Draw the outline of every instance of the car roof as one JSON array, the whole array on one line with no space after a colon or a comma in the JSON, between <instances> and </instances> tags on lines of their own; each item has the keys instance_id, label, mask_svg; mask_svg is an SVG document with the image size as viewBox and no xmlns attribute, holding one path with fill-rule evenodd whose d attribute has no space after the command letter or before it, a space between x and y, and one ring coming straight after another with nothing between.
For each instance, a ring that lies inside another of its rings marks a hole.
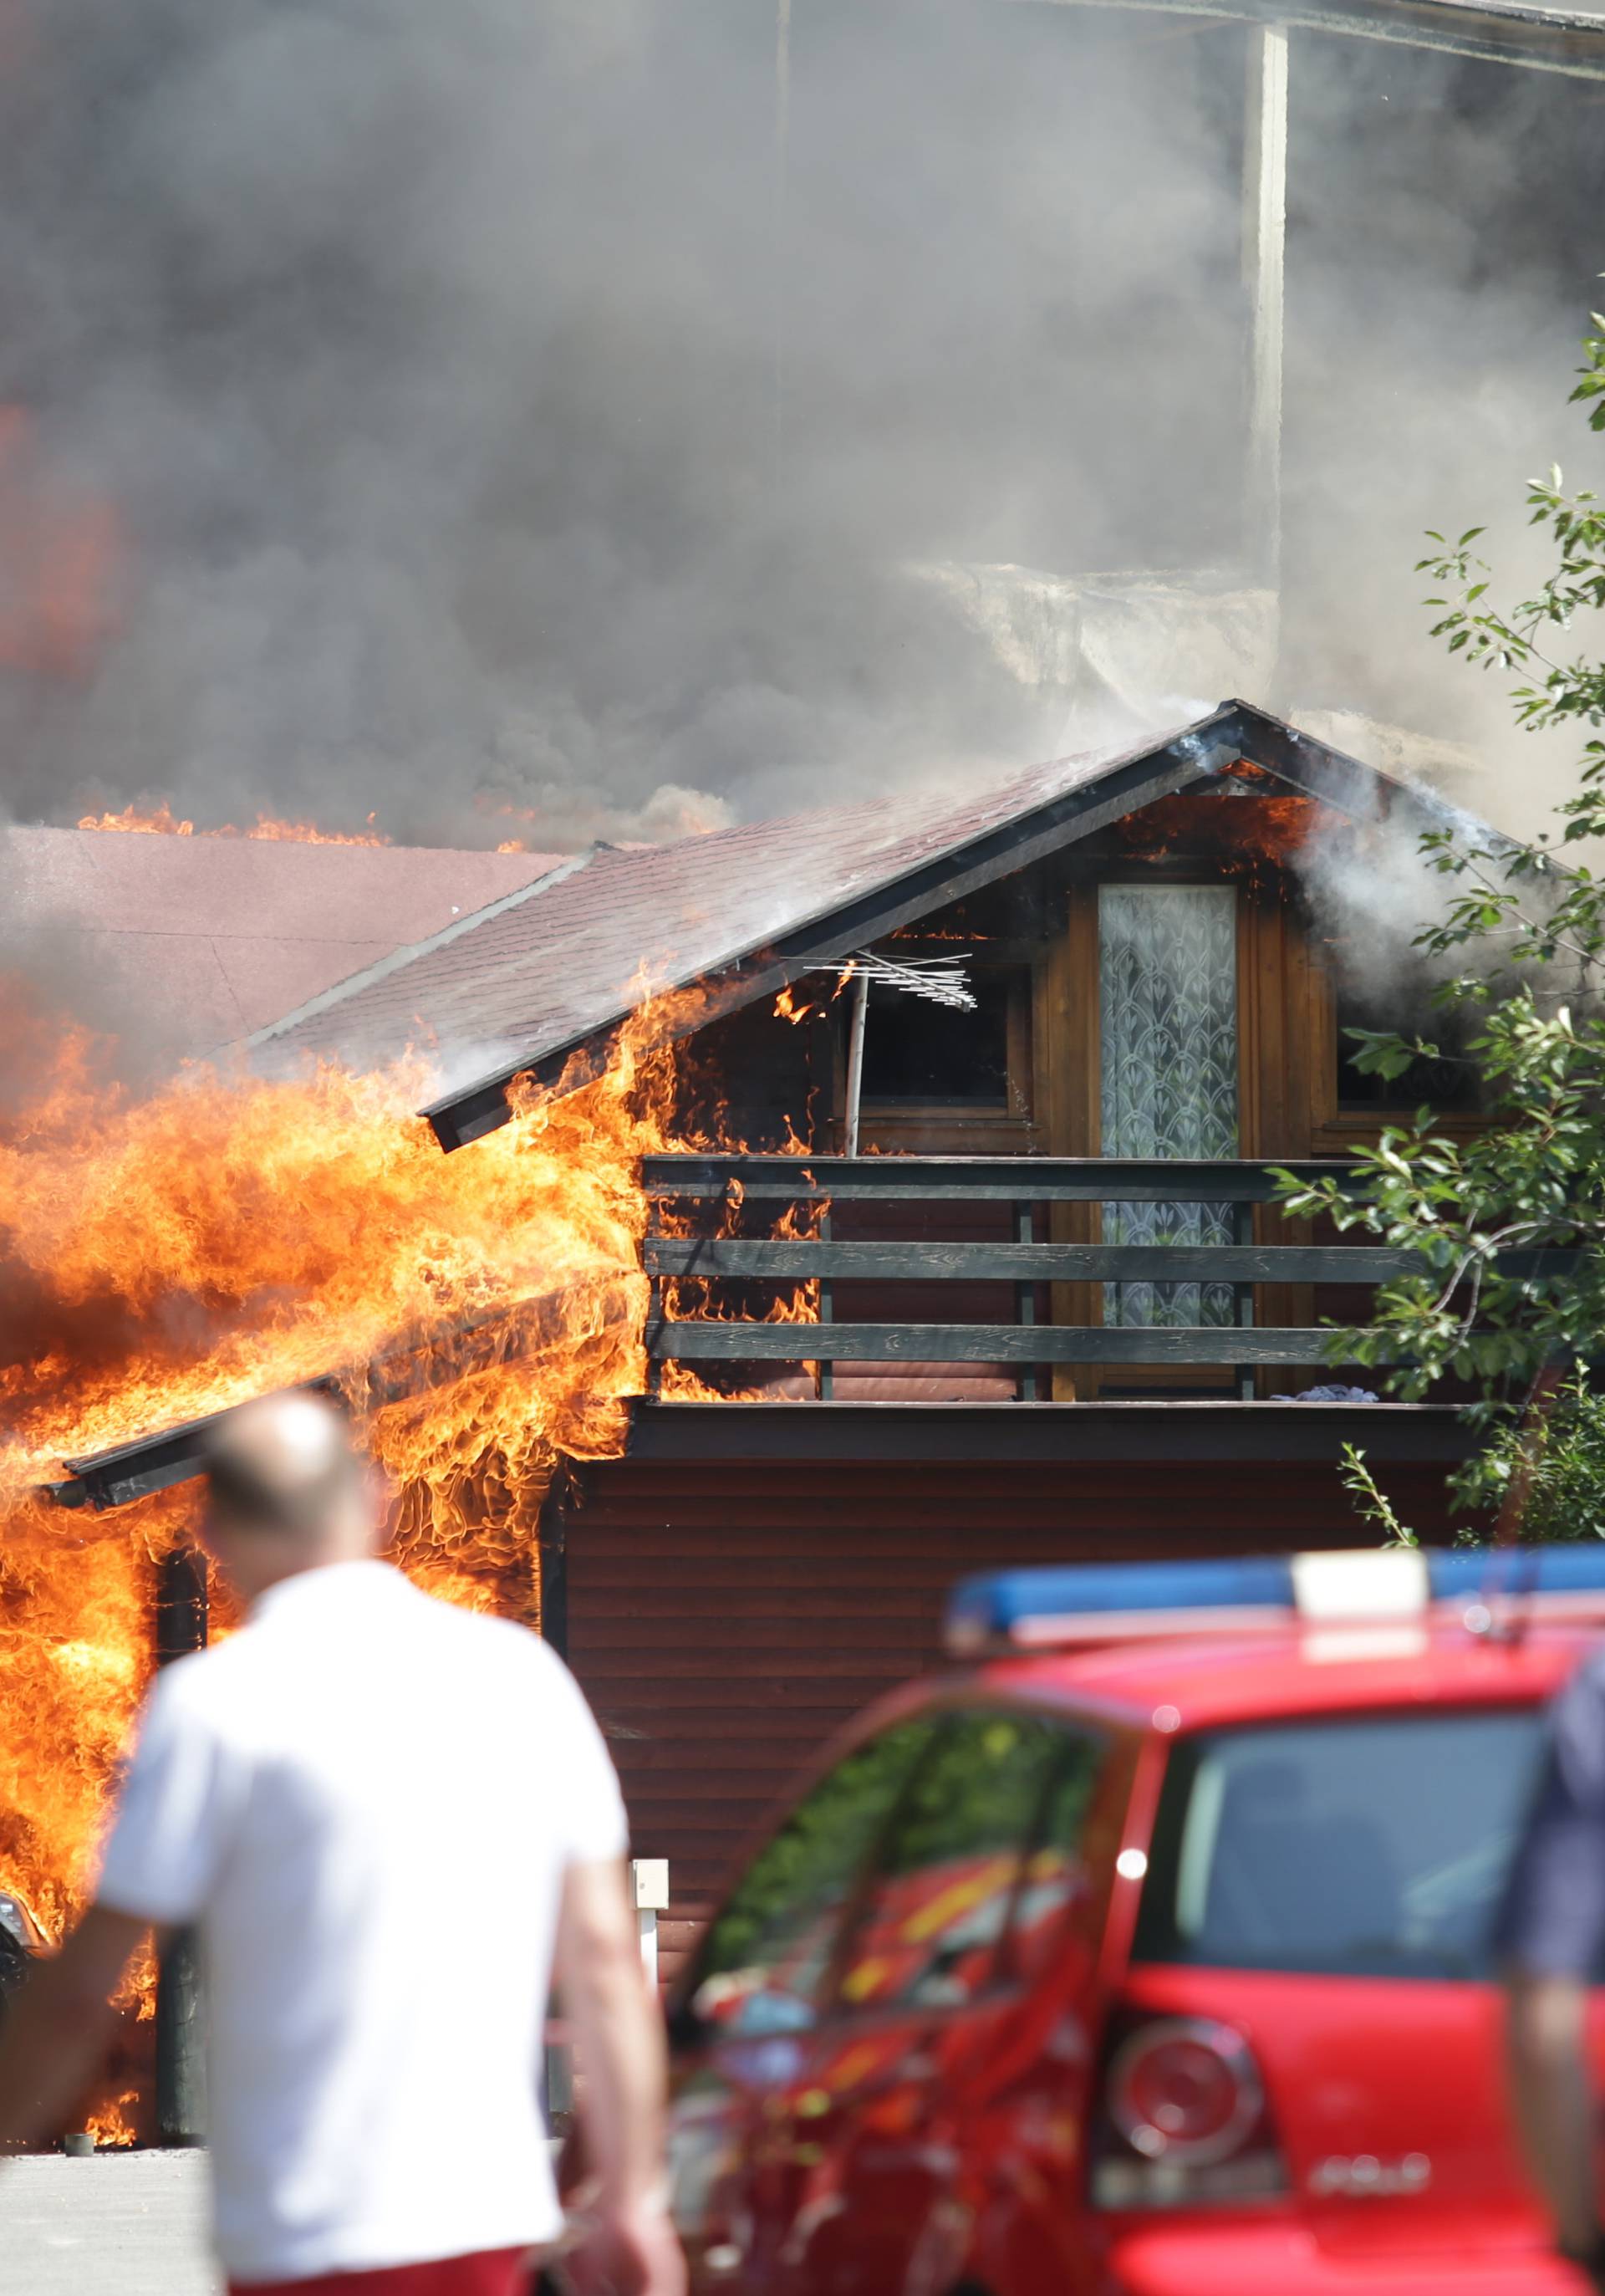
<instances>
[{"instance_id":1,"label":"car roof","mask_svg":"<svg viewBox=\"0 0 1605 2296\"><path fill-rule=\"evenodd\" d=\"M1470 1633L1463 1626L1380 1625L1283 1630L1252 1636L1179 1636L994 1660L967 1678L973 1686L1013 1699L1073 1706L1147 1729L1167 1708L1160 1727L1167 1732L1219 1726L1265 1718L1451 1705L1542 1702L1554 1693L1585 1655L1603 1646L1598 1631L1544 1625L1513 1638Z\"/></svg>"}]
</instances>

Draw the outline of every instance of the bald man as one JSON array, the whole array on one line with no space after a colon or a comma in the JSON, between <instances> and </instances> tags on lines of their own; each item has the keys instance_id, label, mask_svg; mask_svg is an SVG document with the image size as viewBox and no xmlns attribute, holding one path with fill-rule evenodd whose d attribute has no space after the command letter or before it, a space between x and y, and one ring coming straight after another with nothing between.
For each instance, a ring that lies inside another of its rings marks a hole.
<instances>
[{"instance_id":1,"label":"bald man","mask_svg":"<svg viewBox=\"0 0 1605 2296\"><path fill-rule=\"evenodd\" d=\"M535 2084L553 1966L579 2046L598 2197L585 2241L562 2267L577 2291L681 2296L684 2271L662 2197L662 2030L644 1982L622 1860L626 1833L617 1780L594 1722L561 1661L527 1630L431 1601L376 1555L381 1514L376 1486L328 1405L299 1393L233 1413L210 1447L205 1545L249 1612L238 1634L164 1670L147 1701L90 1912L22 1991L0 2046L0 2144L36 2141L60 2123L92 2078L109 2032L108 2000L147 1931L196 1925L206 1976L213 2231L231 2291L338 2296L513 2296L561 2226Z\"/></svg>"}]
</instances>

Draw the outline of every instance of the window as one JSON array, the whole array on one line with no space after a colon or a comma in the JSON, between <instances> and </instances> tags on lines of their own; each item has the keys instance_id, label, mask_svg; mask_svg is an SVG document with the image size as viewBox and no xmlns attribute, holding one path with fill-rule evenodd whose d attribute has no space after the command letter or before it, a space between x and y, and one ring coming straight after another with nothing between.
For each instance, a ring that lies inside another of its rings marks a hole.
<instances>
[{"instance_id":1,"label":"window","mask_svg":"<svg viewBox=\"0 0 1605 2296\"><path fill-rule=\"evenodd\" d=\"M693 2015L724 2031L750 2036L795 2031L814 2022L819 1989L830 1965L840 1917L865 1861L921 1754L935 1736L936 1724L923 1717L894 1727L853 1752L811 1791L749 1866L708 1931L686 1999Z\"/></svg>"},{"instance_id":2,"label":"window","mask_svg":"<svg viewBox=\"0 0 1605 2296\"><path fill-rule=\"evenodd\" d=\"M949 1720L915 1773L880 1848L848 1949L839 1991L843 2007L946 2006L963 2004L988 1984L1041 1810L1066 1740L1059 1728L1033 1716L966 1712ZM1075 1802L1074 1794L1060 1805L1060 1831Z\"/></svg>"},{"instance_id":3,"label":"window","mask_svg":"<svg viewBox=\"0 0 1605 2296\"><path fill-rule=\"evenodd\" d=\"M1103 885L1098 898L1101 1155L1108 1158L1224 1160L1239 1154L1236 891L1225 885ZM1234 1295L1231 1284L1141 1281L1104 1286L1104 1322L1113 1324L1189 1326L1233 1322ZM1230 1243L1233 1237L1230 1206L1123 1201L1104 1206L1103 1234L1107 1242L1197 1244Z\"/></svg>"},{"instance_id":4,"label":"window","mask_svg":"<svg viewBox=\"0 0 1605 2296\"><path fill-rule=\"evenodd\" d=\"M969 981L977 1002L972 1012L941 1006L914 995L882 986L872 986L865 1026L862 1091L865 1102L903 1102L927 1106L1006 1106L1009 1096L1009 1009L1013 980L1005 971L971 971Z\"/></svg>"},{"instance_id":5,"label":"window","mask_svg":"<svg viewBox=\"0 0 1605 2296\"><path fill-rule=\"evenodd\" d=\"M1470 1060L1458 1056L1467 1037L1477 1034L1477 1007L1432 1009L1429 1000L1429 984L1423 980L1401 985L1401 995L1413 1008L1402 1014L1399 1003L1341 988L1337 1003L1338 1067L1337 1101L1340 1111L1413 1110L1423 1105L1447 1111L1476 1110L1478 1102L1477 1070ZM1356 1057L1360 1048L1347 1032L1354 1029L1396 1031L1408 1038L1419 1036L1441 1048L1439 1059L1417 1058L1402 1075L1390 1079L1359 1069Z\"/></svg>"},{"instance_id":6,"label":"window","mask_svg":"<svg viewBox=\"0 0 1605 2296\"><path fill-rule=\"evenodd\" d=\"M1089 1855L1088 1820L1106 1750L1104 1741L1090 1732L1056 1731L1060 1757L1024 1869L1011 1921L1009 1950L1010 1974L1030 1983L1044 1974L1063 1948L1067 1920L1090 1908L1099 1878L1097 1857Z\"/></svg>"},{"instance_id":7,"label":"window","mask_svg":"<svg viewBox=\"0 0 1605 2296\"><path fill-rule=\"evenodd\" d=\"M1535 1710L1506 1709L1299 1724L1223 1733L1177 1745L1167 1768L1134 1952L1137 1960L1274 1971L1472 1980L1492 1975L1491 1929L1535 1775L1543 1722Z\"/></svg>"}]
</instances>

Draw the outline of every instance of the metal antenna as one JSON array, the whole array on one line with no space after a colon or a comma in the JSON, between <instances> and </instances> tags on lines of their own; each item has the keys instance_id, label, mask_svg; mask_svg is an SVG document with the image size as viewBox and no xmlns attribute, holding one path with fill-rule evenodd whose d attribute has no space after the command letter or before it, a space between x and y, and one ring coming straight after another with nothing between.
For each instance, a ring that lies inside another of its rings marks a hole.
<instances>
[{"instance_id":1,"label":"metal antenna","mask_svg":"<svg viewBox=\"0 0 1605 2296\"><path fill-rule=\"evenodd\" d=\"M974 1011L977 1003L965 970L968 950L919 959L895 959L871 951L858 951L848 956L838 988L852 985L854 998L850 1022L846 1098L843 1128L843 1154L856 1155L859 1139L864 1051L870 987L882 985L954 1010Z\"/></svg>"},{"instance_id":2,"label":"metal antenna","mask_svg":"<svg viewBox=\"0 0 1605 2296\"><path fill-rule=\"evenodd\" d=\"M975 1010L976 1000L965 970L969 951L918 959L901 959L870 951L854 952L847 961L841 985L848 980L888 987L932 1001L953 1009Z\"/></svg>"}]
</instances>

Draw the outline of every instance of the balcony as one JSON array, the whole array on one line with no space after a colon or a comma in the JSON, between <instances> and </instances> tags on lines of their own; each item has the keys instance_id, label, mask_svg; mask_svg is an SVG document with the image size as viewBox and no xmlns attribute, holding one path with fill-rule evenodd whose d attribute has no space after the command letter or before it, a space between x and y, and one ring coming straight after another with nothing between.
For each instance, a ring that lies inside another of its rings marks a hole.
<instances>
[{"instance_id":1,"label":"balcony","mask_svg":"<svg viewBox=\"0 0 1605 2296\"><path fill-rule=\"evenodd\" d=\"M1256 1395L1261 1368L1330 1365L1331 1324L1265 1319L1266 1295L1372 1285L1418 1265L1408 1252L1369 1245L1275 1240L1277 1190L1269 1168L1252 1162L1006 1158L709 1156L664 1155L646 1159L643 1178L654 1214L643 1252L656 1297L647 1340L652 1361L709 1366L815 1363L817 1396L832 1401L839 1365L1011 1366L1013 1400L1043 1400L1052 1365L1193 1373L1247 1401ZM1064 1208L1122 1204L1225 1207L1233 1234L1231 1243L1053 1241ZM891 1317L873 1311L874 1293L913 1285L929 1291L976 1286L1012 1301L1008 1321L980 1314ZM807 1321L766 1322L760 1292L774 1298L812 1285ZM1167 1293L1160 1312L1123 1316L1119 1302L1138 1286ZM702 1290L703 1313L676 1313L688 1278ZM1327 1161L1287 1166L1300 1177L1327 1177L1344 1168ZM1178 1320L1190 1295L1195 1310L1208 1296L1217 1312L1191 1323ZM1052 1312L1071 1285L1079 1312ZM973 1239L979 1214L997 1238Z\"/></svg>"}]
</instances>

